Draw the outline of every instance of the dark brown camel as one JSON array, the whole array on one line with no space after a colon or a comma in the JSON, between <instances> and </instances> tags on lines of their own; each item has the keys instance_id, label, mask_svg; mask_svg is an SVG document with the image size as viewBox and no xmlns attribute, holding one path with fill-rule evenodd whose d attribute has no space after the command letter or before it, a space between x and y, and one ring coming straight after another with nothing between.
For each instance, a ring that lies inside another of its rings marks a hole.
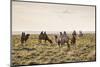
<instances>
[{"instance_id":1,"label":"dark brown camel","mask_svg":"<svg viewBox=\"0 0 100 67\"><path fill-rule=\"evenodd\" d=\"M25 32L22 32L21 39L21 44L25 43L29 38L30 34L26 34L25 36Z\"/></svg>"},{"instance_id":2,"label":"dark brown camel","mask_svg":"<svg viewBox=\"0 0 100 67\"><path fill-rule=\"evenodd\" d=\"M39 42L41 43L42 40L44 40L46 44L46 40L47 41L51 44L52 44L52 40L50 39L49 38L47 34L45 34L47 33L42 31L39 36Z\"/></svg>"}]
</instances>

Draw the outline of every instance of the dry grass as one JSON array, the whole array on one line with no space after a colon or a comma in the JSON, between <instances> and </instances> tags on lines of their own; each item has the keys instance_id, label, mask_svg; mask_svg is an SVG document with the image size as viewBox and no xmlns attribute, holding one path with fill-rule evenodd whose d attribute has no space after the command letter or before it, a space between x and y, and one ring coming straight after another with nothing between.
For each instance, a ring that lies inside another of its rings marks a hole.
<instances>
[{"instance_id":1,"label":"dry grass","mask_svg":"<svg viewBox=\"0 0 100 67\"><path fill-rule=\"evenodd\" d=\"M72 62L87 61L94 61L96 60L95 51L95 46L96 48L95 43L96 45L95 40L95 34L85 34L83 37L79 38L78 36L76 46L75 48L74 46L70 44L71 45L71 49L69 50L68 51L67 44L63 45L60 47L56 44L55 43L53 44L48 43L48 41L45 45L42 41L42 44L39 44L38 41L38 34L32 34L28 40L26 44L22 45L20 42L20 35L13 35L12 38L12 64L15 65L23 65L38 64L59 63L68 62ZM50 38L54 41L53 35L49 35Z\"/></svg>"}]
</instances>

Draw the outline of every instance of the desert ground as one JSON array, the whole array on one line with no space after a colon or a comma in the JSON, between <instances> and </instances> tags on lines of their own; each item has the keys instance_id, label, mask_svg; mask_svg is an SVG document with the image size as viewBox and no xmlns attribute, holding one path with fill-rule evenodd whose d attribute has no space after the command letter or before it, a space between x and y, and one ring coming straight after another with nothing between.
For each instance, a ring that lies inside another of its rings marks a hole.
<instances>
[{"instance_id":1,"label":"desert ground","mask_svg":"<svg viewBox=\"0 0 100 67\"><path fill-rule=\"evenodd\" d=\"M78 37L77 35L76 45L77 46L75 46L71 44L70 43L71 48L72 49L68 50L67 44L63 45L59 47L57 44L56 42L55 44L54 38L54 34L48 34L49 38L53 41L53 44L51 44L48 42L46 42L46 43L42 41L42 43L40 43L38 42L38 38L39 34L31 34L29 38L25 44L21 44L20 39L21 35L17 34L19 35L15 34L17 35L12 35L11 54L11 59L12 65L27 65L42 64L46 64L61 63L73 62L88 61L95 61L96 59L96 53L95 49L96 51L95 47L96 49L95 34L93 33L85 33L83 37ZM71 38L71 34L68 34L70 38Z\"/></svg>"}]
</instances>

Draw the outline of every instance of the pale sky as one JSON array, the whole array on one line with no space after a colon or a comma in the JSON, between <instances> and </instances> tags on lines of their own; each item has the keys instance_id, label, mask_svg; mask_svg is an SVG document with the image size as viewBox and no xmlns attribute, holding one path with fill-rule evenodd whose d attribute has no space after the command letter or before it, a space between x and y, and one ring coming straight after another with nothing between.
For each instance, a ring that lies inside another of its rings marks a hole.
<instances>
[{"instance_id":1,"label":"pale sky","mask_svg":"<svg viewBox=\"0 0 100 67\"><path fill-rule=\"evenodd\" d=\"M41 30L50 31L71 31L75 30L90 31L95 31L95 7L93 6L84 6L68 5L54 4L38 3L22 2L12 2L12 31L43 31Z\"/></svg>"}]
</instances>

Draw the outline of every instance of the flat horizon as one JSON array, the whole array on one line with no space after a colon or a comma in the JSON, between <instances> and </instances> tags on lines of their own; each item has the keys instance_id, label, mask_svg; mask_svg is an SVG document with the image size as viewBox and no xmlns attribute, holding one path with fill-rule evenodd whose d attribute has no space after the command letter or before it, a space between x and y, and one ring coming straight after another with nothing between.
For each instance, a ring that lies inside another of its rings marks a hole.
<instances>
[{"instance_id":1,"label":"flat horizon","mask_svg":"<svg viewBox=\"0 0 100 67\"><path fill-rule=\"evenodd\" d=\"M31 34L40 34L41 31L12 31L12 34L21 34L23 32ZM48 35L49 34L59 34L59 32L64 32L62 31L46 31ZM95 33L95 31L81 31L84 33ZM71 33L74 31L66 31L66 33L70 34ZM79 33L79 31L75 31L78 33Z\"/></svg>"}]
</instances>

